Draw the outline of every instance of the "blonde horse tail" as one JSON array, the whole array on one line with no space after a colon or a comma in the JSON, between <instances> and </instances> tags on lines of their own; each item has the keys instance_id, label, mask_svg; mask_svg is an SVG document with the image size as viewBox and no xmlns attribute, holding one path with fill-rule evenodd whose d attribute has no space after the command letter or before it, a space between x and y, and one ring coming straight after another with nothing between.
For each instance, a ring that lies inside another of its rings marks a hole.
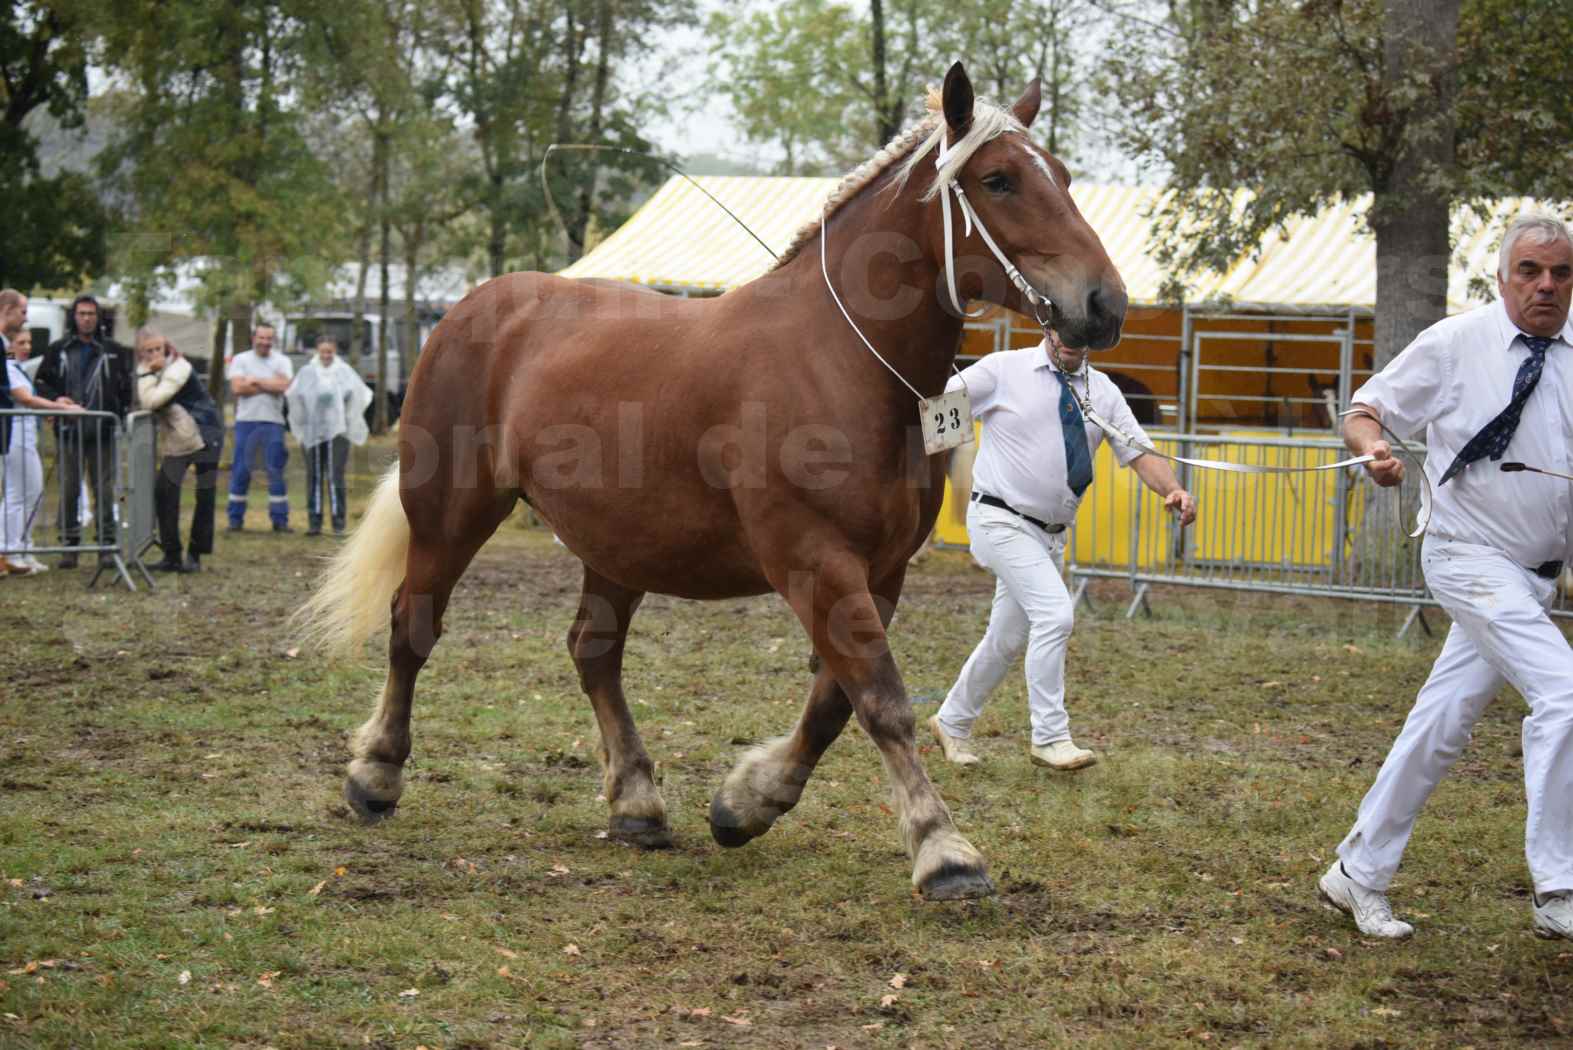
<instances>
[{"instance_id":1,"label":"blonde horse tail","mask_svg":"<svg viewBox=\"0 0 1573 1050\"><path fill-rule=\"evenodd\" d=\"M333 559L314 593L291 618L294 632L301 644L335 656L352 656L366 640L389 624L392 598L404 579L411 532L400 497L400 470L397 463L381 478L363 519Z\"/></svg>"}]
</instances>

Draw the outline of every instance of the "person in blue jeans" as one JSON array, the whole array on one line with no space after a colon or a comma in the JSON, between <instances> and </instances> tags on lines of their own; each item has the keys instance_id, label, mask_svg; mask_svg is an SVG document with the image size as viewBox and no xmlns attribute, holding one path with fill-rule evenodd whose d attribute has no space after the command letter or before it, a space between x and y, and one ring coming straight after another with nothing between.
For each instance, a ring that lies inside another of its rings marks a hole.
<instances>
[{"instance_id":1,"label":"person in blue jeans","mask_svg":"<svg viewBox=\"0 0 1573 1050\"><path fill-rule=\"evenodd\" d=\"M288 453L285 444L284 395L293 377L293 368L285 354L274 350L275 329L265 324L256 327L251 349L235 357L229 367L231 389L236 398L235 450L233 459L228 506L229 531L243 530L253 463L260 457L266 469L268 480L268 511L274 532L291 533L285 475Z\"/></svg>"}]
</instances>

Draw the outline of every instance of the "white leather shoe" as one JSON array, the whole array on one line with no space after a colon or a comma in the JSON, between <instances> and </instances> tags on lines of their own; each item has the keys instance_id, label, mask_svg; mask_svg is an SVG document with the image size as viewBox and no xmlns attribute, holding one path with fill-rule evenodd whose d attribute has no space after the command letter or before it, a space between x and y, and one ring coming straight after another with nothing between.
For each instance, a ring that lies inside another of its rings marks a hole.
<instances>
[{"instance_id":1,"label":"white leather shoe","mask_svg":"<svg viewBox=\"0 0 1573 1050\"><path fill-rule=\"evenodd\" d=\"M1547 939L1561 938L1573 940L1573 891L1558 891L1542 897L1535 895L1533 911L1534 930L1537 936Z\"/></svg>"},{"instance_id":2,"label":"white leather shoe","mask_svg":"<svg viewBox=\"0 0 1573 1050\"><path fill-rule=\"evenodd\" d=\"M1319 881L1320 896L1329 905L1352 916L1359 931L1369 936L1390 939L1401 939L1412 935L1413 927L1408 923L1395 919L1387 896L1383 893L1363 887L1345 874L1340 861L1336 860Z\"/></svg>"},{"instance_id":3,"label":"white leather shoe","mask_svg":"<svg viewBox=\"0 0 1573 1050\"><path fill-rule=\"evenodd\" d=\"M1094 752L1077 746L1069 738L1041 746L1031 746L1030 757L1035 764L1043 765L1059 771L1074 771L1094 765L1099 760Z\"/></svg>"},{"instance_id":4,"label":"white leather shoe","mask_svg":"<svg viewBox=\"0 0 1573 1050\"><path fill-rule=\"evenodd\" d=\"M978 765L982 759L972 752L966 739L955 737L944 731L937 714L926 720L934 737L941 747L946 760L954 764L965 766Z\"/></svg>"}]
</instances>

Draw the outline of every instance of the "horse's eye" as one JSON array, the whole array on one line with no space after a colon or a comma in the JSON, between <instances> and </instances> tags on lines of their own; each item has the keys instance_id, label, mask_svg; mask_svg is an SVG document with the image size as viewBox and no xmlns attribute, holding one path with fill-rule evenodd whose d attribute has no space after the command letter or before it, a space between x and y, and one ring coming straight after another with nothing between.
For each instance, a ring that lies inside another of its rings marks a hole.
<instances>
[{"instance_id":1,"label":"horse's eye","mask_svg":"<svg viewBox=\"0 0 1573 1050\"><path fill-rule=\"evenodd\" d=\"M1010 177L1002 173L992 173L984 176L980 181L983 187L992 193L1002 195L1013 191L1014 185Z\"/></svg>"}]
</instances>

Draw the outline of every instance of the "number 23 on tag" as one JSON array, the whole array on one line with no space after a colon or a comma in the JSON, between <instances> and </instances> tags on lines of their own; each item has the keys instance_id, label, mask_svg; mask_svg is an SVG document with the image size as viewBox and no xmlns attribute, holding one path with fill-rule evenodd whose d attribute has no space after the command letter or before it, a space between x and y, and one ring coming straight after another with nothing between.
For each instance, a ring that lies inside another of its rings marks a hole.
<instances>
[{"instance_id":1,"label":"number 23 on tag","mask_svg":"<svg viewBox=\"0 0 1573 1050\"><path fill-rule=\"evenodd\" d=\"M926 455L932 455L972 441L975 437L969 397L964 389L934 397L918 400Z\"/></svg>"}]
</instances>

